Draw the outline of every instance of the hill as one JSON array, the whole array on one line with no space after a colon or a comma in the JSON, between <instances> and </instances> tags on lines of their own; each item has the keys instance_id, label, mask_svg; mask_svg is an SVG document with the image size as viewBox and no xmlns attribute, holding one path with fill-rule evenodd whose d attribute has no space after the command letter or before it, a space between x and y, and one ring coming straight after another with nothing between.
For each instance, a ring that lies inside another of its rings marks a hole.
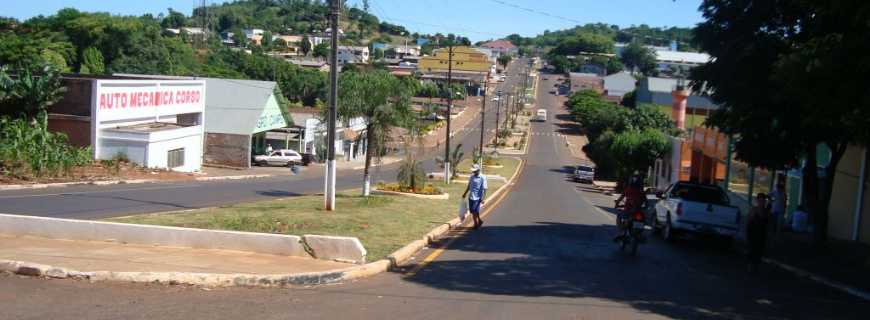
<instances>
[{"instance_id":1,"label":"hill","mask_svg":"<svg viewBox=\"0 0 870 320\"><path fill-rule=\"evenodd\" d=\"M166 15L119 16L106 13L83 12L70 8L60 10L54 15L35 17L22 22L9 18L0 18L0 65L13 68L49 64L64 72L88 74L134 73L141 74L244 78L278 82L283 95L290 103L311 106L325 100L326 74L320 71L299 67L285 60L271 57L266 54L269 48L250 45L246 48L226 48L219 38L221 32L253 28L260 28L275 34L307 34L326 30L328 8L323 1L299 0L251 0L233 2L196 9L190 17L171 9ZM355 7L344 8L341 24L344 31L343 44L364 45L372 41L391 42L403 42L419 37L431 38L436 36L411 33L404 27L381 21L375 16ZM195 39L184 33L179 36L166 32L167 28L198 27L207 27L209 37L203 41Z\"/></svg>"}]
</instances>

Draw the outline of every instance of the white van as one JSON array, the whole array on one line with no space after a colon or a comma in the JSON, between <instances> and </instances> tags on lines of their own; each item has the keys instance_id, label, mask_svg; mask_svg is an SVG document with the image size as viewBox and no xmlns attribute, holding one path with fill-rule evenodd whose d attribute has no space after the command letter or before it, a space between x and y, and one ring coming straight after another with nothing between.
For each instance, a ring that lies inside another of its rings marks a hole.
<instances>
[{"instance_id":1,"label":"white van","mask_svg":"<svg viewBox=\"0 0 870 320\"><path fill-rule=\"evenodd\" d=\"M543 109L538 109L536 115L533 119L535 121L546 122L547 120L547 110Z\"/></svg>"}]
</instances>

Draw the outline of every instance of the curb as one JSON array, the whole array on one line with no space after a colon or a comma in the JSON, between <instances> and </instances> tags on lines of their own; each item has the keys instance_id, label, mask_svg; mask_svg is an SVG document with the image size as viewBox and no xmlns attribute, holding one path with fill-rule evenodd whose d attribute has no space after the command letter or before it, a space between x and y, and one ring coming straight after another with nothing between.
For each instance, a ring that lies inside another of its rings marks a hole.
<instances>
[{"instance_id":1,"label":"curb","mask_svg":"<svg viewBox=\"0 0 870 320\"><path fill-rule=\"evenodd\" d=\"M158 182L158 180L144 179L135 179L131 180L112 180L90 181L69 182L59 183L31 184L5 185L0 186L0 191L24 190L35 189L57 188L70 186L89 185L100 185L133 184L151 183Z\"/></svg>"},{"instance_id":2,"label":"curb","mask_svg":"<svg viewBox=\"0 0 870 320\"><path fill-rule=\"evenodd\" d=\"M93 281L130 282L139 283L152 283L176 285L181 284L214 287L244 286L249 287L278 287L296 285L306 285L327 284L356 279L386 271L391 263L387 260L381 260L368 264L330 271L292 274L269 274L265 275L237 274L192 273L182 272L122 272L100 271L86 272L40 264L9 260L0 260L0 271L4 271L22 275L55 278L83 279Z\"/></svg>"},{"instance_id":3,"label":"curb","mask_svg":"<svg viewBox=\"0 0 870 320\"><path fill-rule=\"evenodd\" d=\"M225 176L203 177L199 177L195 178L195 181L210 181L231 180L235 180L252 179L272 177L272 174L259 174L257 175L245 175Z\"/></svg>"},{"instance_id":4,"label":"curb","mask_svg":"<svg viewBox=\"0 0 870 320\"><path fill-rule=\"evenodd\" d=\"M763 258L763 262L764 262L785 270L797 276L807 278L813 281L844 292L867 301L870 301L870 293L864 291L833 280L828 279L822 276L817 275L810 272L788 264L769 258Z\"/></svg>"}]
</instances>

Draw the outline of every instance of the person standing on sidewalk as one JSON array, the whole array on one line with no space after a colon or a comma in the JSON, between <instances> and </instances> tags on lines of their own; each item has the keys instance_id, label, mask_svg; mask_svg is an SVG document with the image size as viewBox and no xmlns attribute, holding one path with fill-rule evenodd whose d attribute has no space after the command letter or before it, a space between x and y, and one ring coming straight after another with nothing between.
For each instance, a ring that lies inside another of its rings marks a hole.
<instances>
[{"instance_id":1,"label":"person standing on sidewalk","mask_svg":"<svg viewBox=\"0 0 870 320\"><path fill-rule=\"evenodd\" d=\"M484 221L480 217L480 209L485 197L485 194L488 187L486 177L480 174L480 164L473 164L471 168L472 174L469 178L469 181L466 189L462 197L464 200L468 195L468 209L472 214L474 221L474 228L477 229L481 227Z\"/></svg>"},{"instance_id":2,"label":"person standing on sidewalk","mask_svg":"<svg viewBox=\"0 0 870 320\"><path fill-rule=\"evenodd\" d=\"M750 272L755 272L760 264L763 256L766 245L768 229L769 211L767 205L767 196L763 193L758 193L756 199L756 204L751 208L747 219L746 236L749 248L748 252L749 264L749 268Z\"/></svg>"},{"instance_id":3,"label":"person standing on sidewalk","mask_svg":"<svg viewBox=\"0 0 870 320\"><path fill-rule=\"evenodd\" d=\"M772 216L775 221L773 226L778 233L782 228L783 224L785 224L785 216L787 205L787 195L785 191L785 184L782 180L778 181L774 190L771 195L772 201L771 207L772 209Z\"/></svg>"}]
</instances>

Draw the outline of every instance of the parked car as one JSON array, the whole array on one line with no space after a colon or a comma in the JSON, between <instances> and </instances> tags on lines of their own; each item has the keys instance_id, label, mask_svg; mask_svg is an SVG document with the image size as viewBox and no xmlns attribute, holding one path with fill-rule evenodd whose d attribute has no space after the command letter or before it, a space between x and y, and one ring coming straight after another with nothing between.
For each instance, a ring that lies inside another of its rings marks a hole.
<instances>
[{"instance_id":1,"label":"parked car","mask_svg":"<svg viewBox=\"0 0 870 320\"><path fill-rule=\"evenodd\" d=\"M303 157L297 152L293 150L289 149L279 149L265 155L258 155L254 157L254 162L256 165L263 166L271 165L290 166L296 164L301 164L303 161Z\"/></svg>"},{"instance_id":2,"label":"parked car","mask_svg":"<svg viewBox=\"0 0 870 320\"><path fill-rule=\"evenodd\" d=\"M574 176L574 180L578 182L585 183L593 183L595 176L595 168L591 166L587 165L579 165L575 167Z\"/></svg>"},{"instance_id":3,"label":"parked car","mask_svg":"<svg viewBox=\"0 0 870 320\"><path fill-rule=\"evenodd\" d=\"M657 194L659 200L655 207L655 216L653 220L653 227L660 231L665 239L670 240L680 233L690 233L722 237L730 241L735 237L740 229L741 219L741 211L736 207L730 205L730 200L726 192L720 186L685 182L678 182L673 184L665 191Z\"/></svg>"}]
</instances>

